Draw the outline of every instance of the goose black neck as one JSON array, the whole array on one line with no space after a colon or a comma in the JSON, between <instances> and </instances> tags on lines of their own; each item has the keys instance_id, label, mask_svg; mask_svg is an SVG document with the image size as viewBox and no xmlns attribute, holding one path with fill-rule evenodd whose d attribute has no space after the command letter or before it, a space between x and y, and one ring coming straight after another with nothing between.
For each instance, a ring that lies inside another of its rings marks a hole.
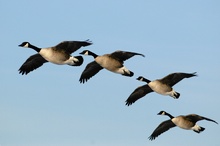
<instances>
[{"instance_id":1,"label":"goose black neck","mask_svg":"<svg viewBox=\"0 0 220 146\"><path fill-rule=\"evenodd\" d=\"M28 47L33 49L38 52L40 52L41 48L39 48L33 45L29 44L29 46Z\"/></svg>"},{"instance_id":2,"label":"goose black neck","mask_svg":"<svg viewBox=\"0 0 220 146\"><path fill-rule=\"evenodd\" d=\"M151 81L145 78L143 78L143 81L147 83L150 83Z\"/></svg>"},{"instance_id":3,"label":"goose black neck","mask_svg":"<svg viewBox=\"0 0 220 146\"><path fill-rule=\"evenodd\" d=\"M93 56L95 59L98 55L92 52L90 52L89 55Z\"/></svg>"},{"instance_id":4,"label":"goose black neck","mask_svg":"<svg viewBox=\"0 0 220 146\"><path fill-rule=\"evenodd\" d=\"M175 118L170 114L168 113L164 114L170 117L170 119L171 119Z\"/></svg>"}]
</instances>

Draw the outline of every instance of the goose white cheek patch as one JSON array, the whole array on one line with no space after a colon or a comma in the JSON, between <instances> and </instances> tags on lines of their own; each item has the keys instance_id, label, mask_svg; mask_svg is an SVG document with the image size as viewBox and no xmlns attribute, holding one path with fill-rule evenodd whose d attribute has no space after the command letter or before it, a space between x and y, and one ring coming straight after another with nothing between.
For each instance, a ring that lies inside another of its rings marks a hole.
<instances>
[{"instance_id":1,"label":"goose white cheek patch","mask_svg":"<svg viewBox=\"0 0 220 146\"><path fill-rule=\"evenodd\" d=\"M89 55L88 51L86 51L84 55Z\"/></svg>"},{"instance_id":2,"label":"goose white cheek patch","mask_svg":"<svg viewBox=\"0 0 220 146\"><path fill-rule=\"evenodd\" d=\"M28 48L29 46L29 44L27 43L22 47Z\"/></svg>"}]
</instances>

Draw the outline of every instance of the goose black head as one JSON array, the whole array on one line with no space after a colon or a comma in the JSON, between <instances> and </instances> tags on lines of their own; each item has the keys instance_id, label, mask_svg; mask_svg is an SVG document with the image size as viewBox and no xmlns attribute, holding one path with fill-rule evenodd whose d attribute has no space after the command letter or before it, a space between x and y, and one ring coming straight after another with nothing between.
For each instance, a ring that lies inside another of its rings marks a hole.
<instances>
[{"instance_id":1,"label":"goose black head","mask_svg":"<svg viewBox=\"0 0 220 146\"><path fill-rule=\"evenodd\" d=\"M95 59L98 55L88 50L85 50L82 52L78 54L87 55L89 55L94 57Z\"/></svg>"},{"instance_id":2,"label":"goose black head","mask_svg":"<svg viewBox=\"0 0 220 146\"><path fill-rule=\"evenodd\" d=\"M165 111L161 111L156 115L166 115L167 113Z\"/></svg>"},{"instance_id":3,"label":"goose black head","mask_svg":"<svg viewBox=\"0 0 220 146\"><path fill-rule=\"evenodd\" d=\"M144 77L140 76L137 78L137 80L142 81L144 80Z\"/></svg>"},{"instance_id":4,"label":"goose black head","mask_svg":"<svg viewBox=\"0 0 220 146\"><path fill-rule=\"evenodd\" d=\"M90 51L89 50L85 50L80 53L79 54L85 55L89 55L90 53Z\"/></svg>"},{"instance_id":5,"label":"goose black head","mask_svg":"<svg viewBox=\"0 0 220 146\"><path fill-rule=\"evenodd\" d=\"M151 82L151 81L147 79L142 76L139 76L137 79L137 80L142 81L147 83Z\"/></svg>"},{"instance_id":6,"label":"goose black head","mask_svg":"<svg viewBox=\"0 0 220 146\"><path fill-rule=\"evenodd\" d=\"M30 43L28 42L24 42L22 43L18 46L28 48L30 45Z\"/></svg>"}]
</instances>

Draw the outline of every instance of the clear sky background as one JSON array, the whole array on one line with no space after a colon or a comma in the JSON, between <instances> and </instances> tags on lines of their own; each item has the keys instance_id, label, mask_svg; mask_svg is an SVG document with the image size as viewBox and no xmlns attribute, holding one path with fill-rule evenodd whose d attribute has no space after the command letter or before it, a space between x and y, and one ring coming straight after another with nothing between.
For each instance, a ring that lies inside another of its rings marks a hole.
<instances>
[{"instance_id":1,"label":"clear sky background","mask_svg":"<svg viewBox=\"0 0 220 146\"><path fill-rule=\"evenodd\" d=\"M183 130L179 128L174 128L161 135L154 141L149 141L148 138L155 128L163 121L169 117L155 115L161 110L165 110L175 116L193 113L208 117L220 123L220 99L219 95L220 77L220 1L216 0L184 0L179 1L173 0L139 0L135 1L127 0L113 0L109 1L97 0L88 1L84 0L77 1L73 0L51 1L40 0L36 1L22 0L16 1L9 0L0 2L1 32L1 51L0 64L1 68L0 85L1 96L0 101L0 146L131 146L159 146L171 144L181 146L192 145L209 146L216 146L220 144L219 134L220 126L208 121L199 121L199 125L207 129L199 134L192 131ZM145 54L146 58L135 56L125 62L125 66L135 73L133 77L127 77L112 73L106 70L102 70L85 84L80 84L78 80L87 63L91 62L93 58L89 56L84 56L84 63L81 67L61 66L48 63L27 75L19 75L18 69L28 57L36 53L34 50L17 47L25 40L39 47L48 47L53 46L65 40L88 40L89 38L94 44L79 50L72 55L78 55L83 49L88 49L98 54L110 53L119 50L131 51ZM163 77L172 72L197 72L198 77L183 80L178 84L174 86L175 90L181 93L180 98L176 100L170 97L151 93L139 100L131 106L125 106L125 101L134 89L145 84L135 79L141 75L151 80Z\"/></svg>"}]
</instances>

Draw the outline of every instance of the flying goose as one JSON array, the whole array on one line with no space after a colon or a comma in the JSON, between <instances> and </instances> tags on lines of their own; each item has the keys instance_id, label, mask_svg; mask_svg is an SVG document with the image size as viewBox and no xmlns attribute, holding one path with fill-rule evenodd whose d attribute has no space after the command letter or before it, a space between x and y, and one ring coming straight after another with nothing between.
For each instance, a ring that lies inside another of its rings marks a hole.
<instances>
[{"instance_id":1,"label":"flying goose","mask_svg":"<svg viewBox=\"0 0 220 146\"><path fill-rule=\"evenodd\" d=\"M164 111L161 111L157 114L160 115L166 115L170 117L170 120L167 120L163 122L155 129L151 135L150 134L149 140L153 140L157 137L164 132L165 132L171 128L177 126L183 129L189 130L193 130L194 132L199 133L205 130L206 129L196 124L197 121L204 120L210 121L215 123L218 124L217 122L211 119L198 115L194 114L190 114L185 116L181 115L176 117L174 117L170 114Z\"/></svg>"},{"instance_id":2,"label":"flying goose","mask_svg":"<svg viewBox=\"0 0 220 146\"><path fill-rule=\"evenodd\" d=\"M85 50L79 54L88 55L90 55L94 57L94 61L88 64L82 73L80 79L79 78L80 83L84 83L97 73L104 68L112 72L121 74L122 75L131 77L134 73L126 68L123 64L124 61L134 56L135 55L140 55L144 57L144 55L139 53L122 51L116 51L110 54L105 54L101 56L98 55L88 50Z\"/></svg>"},{"instance_id":3,"label":"flying goose","mask_svg":"<svg viewBox=\"0 0 220 146\"><path fill-rule=\"evenodd\" d=\"M72 53L78 50L79 48L93 44L88 40L84 41L64 41L60 43L55 46L46 48L39 48L33 45L28 42L24 42L18 46L22 47L34 49L38 53L31 56L27 59L19 69L19 73L23 74L27 74L32 71L38 68L44 64L44 63L49 62L60 65L66 64L72 66L79 66L83 63L83 59L82 56L71 56L71 52Z\"/></svg>"},{"instance_id":4,"label":"flying goose","mask_svg":"<svg viewBox=\"0 0 220 146\"><path fill-rule=\"evenodd\" d=\"M145 96L145 95L154 91L155 92L162 95L168 95L174 98L174 99L178 99L180 95L181 94L177 92L171 87L173 86L180 81L185 78L189 78L194 76L198 76L196 74L196 72L192 73L172 73L161 79L157 79L153 81L151 81L141 76L137 78L137 80L142 81L147 83L148 84L139 87L134 90L131 94L126 101L126 105L128 106L132 104L139 99Z\"/></svg>"}]
</instances>

